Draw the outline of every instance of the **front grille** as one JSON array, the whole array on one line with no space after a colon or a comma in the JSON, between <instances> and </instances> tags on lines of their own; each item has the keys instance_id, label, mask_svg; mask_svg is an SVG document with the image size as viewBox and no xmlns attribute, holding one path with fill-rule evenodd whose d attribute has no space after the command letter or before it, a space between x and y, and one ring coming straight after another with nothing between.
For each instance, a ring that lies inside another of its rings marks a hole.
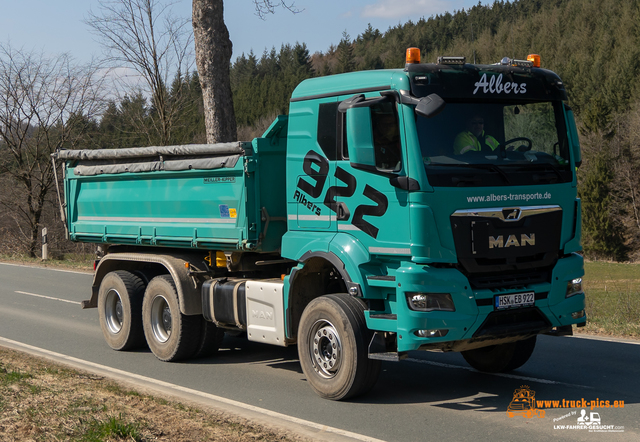
<instances>
[{"instance_id":1,"label":"front grille","mask_svg":"<svg viewBox=\"0 0 640 442\"><path fill-rule=\"evenodd\" d=\"M483 279L476 277L502 274L509 274L508 279L513 279L512 275L538 282L548 280L548 275L542 274L541 269L547 269L555 265L559 255L562 218L562 210L557 206L499 209L483 209L475 212L468 210L454 213L450 219L458 261L465 275L471 279L476 278L478 288L483 285ZM489 282L489 288L497 286L494 282ZM497 279L492 276L488 280ZM514 213L514 219L509 218Z\"/></svg>"}]
</instances>

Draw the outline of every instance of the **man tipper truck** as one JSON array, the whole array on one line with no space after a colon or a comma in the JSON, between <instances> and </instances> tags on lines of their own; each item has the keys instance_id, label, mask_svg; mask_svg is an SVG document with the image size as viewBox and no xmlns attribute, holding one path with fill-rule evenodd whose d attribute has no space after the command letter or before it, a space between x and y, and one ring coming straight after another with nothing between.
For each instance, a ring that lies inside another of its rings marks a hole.
<instances>
[{"instance_id":1,"label":"man tipper truck","mask_svg":"<svg viewBox=\"0 0 640 442\"><path fill-rule=\"evenodd\" d=\"M470 65L461 57L440 57L437 63L420 63L418 50L410 49L405 69L358 72L305 80L293 92L288 116L279 116L262 136L250 142L99 150L60 151L53 155L64 164L65 212L70 240L99 243L91 297L82 307L97 308L106 343L117 351L147 345L160 360L171 361L214 354L226 330L250 340L280 346L297 344L301 366L310 386L322 397L339 400L367 392L375 383L383 360L400 360L413 350L459 351L474 369L498 373L521 367L533 353L537 334L567 335L586 322L580 235L580 204L576 190L576 171L581 159L575 123L563 83L557 75L539 67L539 56L529 61L505 59L494 65ZM453 148L456 139L474 118L496 142L491 146L481 140L460 152Z\"/></svg>"}]
</instances>

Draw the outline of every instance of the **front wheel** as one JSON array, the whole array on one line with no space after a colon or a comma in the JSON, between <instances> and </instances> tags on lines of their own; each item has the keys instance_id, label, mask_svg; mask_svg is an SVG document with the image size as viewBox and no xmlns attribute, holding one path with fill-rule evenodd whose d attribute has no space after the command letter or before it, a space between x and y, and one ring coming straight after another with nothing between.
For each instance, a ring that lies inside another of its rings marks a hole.
<instances>
[{"instance_id":1,"label":"front wheel","mask_svg":"<svg viewBox=\"0 0 640 442\"><path fill-rule=\"evenodd\" d=\"M460 352L469 365L479 371L492 373L507 372L518 368L526 363L531 356L535 348L536 340L536 336L520 341L480 348Z\"/></svg>"},{"instance_id":2,"label":"front wheel","mask_svg":"<svg viewBox=\"0 0 640 442\"><path fill-rule=\"evenodd\" d=\"M144 332L149 347L155 356L162 361L171 362L191 357L198 349L200 342L201 316L188 316L181 313L177 291L172 278L168 275L154 277L149 283L145 292L142 308L142 313Z\"/></svg>"},{"instance_id":3,"label":"front wheel","mask_svg":"<svg viewBox=\"0 0 640 442\"><path fill-rule=\"evenodd\" d=\"M298 335L298 350L302 369L310 385L318 395L326 399L337 400L347 399L366 393L375 385L381 368L381 361L368 359L368 346L373 334L367 329L364 315L365 307L362 301L344 294L323 296L312 300L305 309L301 318Z\"/></svg>"}]
</instances>

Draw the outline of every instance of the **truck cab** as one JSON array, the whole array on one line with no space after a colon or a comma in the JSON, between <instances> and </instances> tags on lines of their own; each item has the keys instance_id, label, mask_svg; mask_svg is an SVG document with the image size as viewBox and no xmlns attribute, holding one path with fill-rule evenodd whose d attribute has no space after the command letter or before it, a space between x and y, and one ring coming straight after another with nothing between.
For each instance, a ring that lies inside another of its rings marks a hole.
<instances>
[{"instance_id":1,"label":"truck cab","mask_svg":"<svg viewBox=\"0 0 640 442\"><path fill-rule=\"evenodd\" d=\"M374 335L369 347L369 358L402 359L411 350L460 351L471 365L482 371L508 371L523 365L532 353L538 333L569 334L573 324L584 325L583 262L580 252L580 204L576 190L576 172L581 160L575 123L563 83L556 74L531 62L506 59L494 65L470 65L461 57L447 57L434 64L408 63L405 69L360 72L303 81L293 93L288 124L287 185L288 228L282 242L282 255L300 263L285 279L290 322L288 333L296 337L298 306L291 299L314 298L321 292L343 291L366 301L365 322ZM475 145L460 146L471 131L471 123L483 123L484 140ZM327 275L336 275L340 285L326 276L321 284L303 277L307 263L316 272L325 270Z\"/></svg>"}]
</instances>

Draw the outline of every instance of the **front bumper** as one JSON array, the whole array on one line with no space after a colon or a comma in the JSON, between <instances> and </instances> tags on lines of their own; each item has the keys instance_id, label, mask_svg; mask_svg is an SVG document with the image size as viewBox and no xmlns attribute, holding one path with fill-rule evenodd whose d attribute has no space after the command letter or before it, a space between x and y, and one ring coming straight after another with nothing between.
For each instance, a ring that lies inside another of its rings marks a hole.
<instances>
[{"instance_id":1,"label":"front bumper","mask_svg":"<svg viewBox=\"0 0 640 442\"><path fill-rule=\"evenodd\" d=\"M586 316L574 319L572 313L584 311L585 305L584 292L566 298L567 282L583 276L583 258L575 253L558 260L552 272L550 282L538 283L515 288L493 289L473 289L464 275L455 268L438 268L410 263L405 263L396 271L395 302L388 302L395 322L367 314L367 324L372 330L397 332L397 352L422 349L439 349L447 351L458 351L522 339L568 325L586 323ZM411 310L406 301L406 293L450 293L455 305L455 312L441 311L422 312ZM494 296L535 291L535 302L533 306L499 311L494 308ZM438 337L423 337L416 335L421 330L446 330L446 335Z\"/></svg>"}]
</instances>

